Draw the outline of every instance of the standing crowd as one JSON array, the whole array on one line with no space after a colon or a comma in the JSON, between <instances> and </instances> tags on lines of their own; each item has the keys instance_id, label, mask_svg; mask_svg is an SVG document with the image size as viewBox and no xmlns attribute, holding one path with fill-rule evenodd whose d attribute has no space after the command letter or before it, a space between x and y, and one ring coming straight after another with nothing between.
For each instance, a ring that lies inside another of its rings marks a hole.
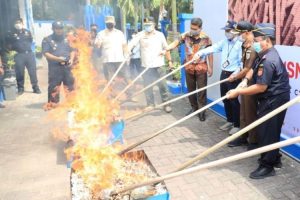
<instances>
[{"instance_id":1,"label":"standing crowd","mask_svg":"<svg viewBox=\"0 0 300 200\"><path fill-rule=\"evenodd\" d=\"M229 20L222 29L226 38L213 44L210 37L202 29L202 20L198 18L192 18L190 26L190 30L180 35L178 39L168 45L164 34L155 29L155 22L153 17L147 17L144 21L144 30L133 33L132 39L128 44L122 31L115 28L115 19L112 15L105 18L106 29L99 32L97 25L91 24L91 39L90 44L93 50L91 58L97 72L103 75L108 82L118 69L125 62L129 64L130 78L124 67L118 74L118 78L126 85L141 72L145 88L165 74L165 64L170 71L174 68L170 51L181 45L185 45L185 62L190 62L185 68L188 92L207 86L207 79L213 75L213 54L221 53L221 66L214 66L221 67L220 80L226 80L220 84L220 95L228 97L223 101L225 110L227 122L218 128L231 135L290 100L290 90L288 74L278 53L274 47L275 41L275 25L268 23L262 23L254 25L246 21L235 22ZM57 21L52 24L53 34L44 38L42 42L42 51L48 62L48 103L56 105L59 101L59 89L62 83L68 92L73 90L74 79L71 70L76 58L76 50L71 48L64 32L64 23ZM22 95L24 91L24 71L26 66L29 74L33 92L37 94L41 93L37 80L35 58L31 49L32 39L30 31L24 29L22 20L18 19L15 23L15 29L9 37L7 47L17 52L15 56L15 68L18 90L18 94ZM279 141L282 126L286 111L283 111L255 128L244 135L228 144L229 147L248 145L248 150L274 143ZM281 156L278 149L260 155L258 168L249 175L254 179L261 179L275 174L274 167L281 167ZM189 96L191 110L186 114L188 115L205 106L207 102L207 95L206 90ZM169 101L169 97L165 81L160 81L158 85L160 95L163 102ZM155 107L153 87L145 91L147 107ZM6 64L2 53L0 59L0 82L4 72L3 68ZM206 121L206 114L204 110L198 116L201 122ZM3 92L0 87L0 108L3 107ZM172 111L171 105L164 105L164 111L168 113ZM131 97L132 93L128 92L127 96Z\"/></svg>"}]
</instances>

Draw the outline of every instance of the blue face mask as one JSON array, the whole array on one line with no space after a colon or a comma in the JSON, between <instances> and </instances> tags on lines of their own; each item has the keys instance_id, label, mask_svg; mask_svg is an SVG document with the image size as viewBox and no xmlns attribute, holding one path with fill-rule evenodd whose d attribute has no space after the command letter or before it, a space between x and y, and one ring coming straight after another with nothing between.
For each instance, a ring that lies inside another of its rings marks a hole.
<instances>
[{"instance_id":1,"label":"blue face mask","mask_svg":"<svg viewBox=\"0 0 300 200\"><path fill-rule=\"evenodd\" d=\"M153 26L151 25L144 25L144 30L149 33L153 31Z\"/></svg>"},{"instance_id":2,"label":"blue face mask","mask_svg":"<svg viewBox=\"0 0 300 200\"><path fill-rule=\"evenodd\" d=\"M261 52L262 49L260 43L258 42L254 42L253 45L253 47L257 53Z\"/></svg>"}]
</instances>

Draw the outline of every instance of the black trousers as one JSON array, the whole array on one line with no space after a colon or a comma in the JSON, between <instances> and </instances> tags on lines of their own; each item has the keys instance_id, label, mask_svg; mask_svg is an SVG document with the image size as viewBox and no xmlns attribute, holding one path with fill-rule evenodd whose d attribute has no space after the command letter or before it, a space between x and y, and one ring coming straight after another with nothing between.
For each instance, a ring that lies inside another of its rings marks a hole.
<instances>
[{"instance_id":1,"label":"black trousers","mask_svg":"<svg viewBox=\"0 0 300 200\"><path fill-rule=\"evenodd\" d=\"M235 128L240 126L240 104L237 97L234 99L227 99L223 100L225 110L227 121L233 123ZM226 82L221 84L220 87L221 96L224 96L229 90L234 89L237 87L240 82L241 81L237 81L229 82L228 81ZM220 80L223 80L229 77L232 73L233 72L222 71L221 75Z\"/></svg>"},{"instance_id":2,"label":"black trousers","mask_svg":"<svg viewBox=\"0 0 300 200\"><path fill-rule=\"evenodd\" d=\"M130 61L130 78L133 79L137 76L137 74L141 73L142 72L141 63L141 59L139 58L132 58Z\"/></svg>"},{"instance_id":3,"label":"black trousers","mask_svg":"<svg viewBox=\"0 0 300 200\"><path fill-rule=\"evenodd\" d=\"M258 143L260 147L272 144L280 141L280 138L281 130L285 116L286 112L286 110L282 111L282 112L271 118L257 127L258 139ZM284 104L290 100L290 94L291 93L287 92L286 93L278 95L274 98L269 98L259 101L258 102L258 118L260 118ZM261 154L260 164L266 167L273 167L278 161L278 160L281 156L279 152L279 149L277 149Z\"/></svg>"},{"instance_id":4,"label":"black trousers","mask_svg":"<svg viewBox=\"0 0 300 200\"><path fill-rule=\"evenodd\" d=\"M25 67L27 68L31 83L33 89L37 87L38 87L38 83L36 69L36 62L35 57L33 52L30 52L26 53L17 53L14 59L15 61L15 68L17 84L19 90L24 90L24 79Z\"/></svg>"},{"instance_id":5,"label":"black trousers","mask_svg":"<svg viewBox=\"0 0 300 200\"><path fill-rule=\"evenodd\" d=\"M53 64L54 65L49 65L48 74L48 102L57 103L59 102L59 98L60 86L63 82L63 84L66 88L68 91L72 91L74 88L74 80L73 76L71 72L71 68L68 66L55 65Z\"/></svg>"},{"instance_id":6,"label":"black trousers","mask_svg":"<svg viewBox=\"0 0 300 200\"><path fill-rule=\"evenodd\" d=\"M186 79L188 91L189 92L195 91L197 89L207 86L207 73L195 74L197 73L191 74L186 71ZM206 90L205 90L189 96L189 101L193 110L197 110L205 106L206 104L207 99ZM205 113L205 111L202 112Z\"/></svg>"},{"instance_id":7,"label":"black trousers","mask_svg":"<svg viewBox=\"0 0 300 200\"><path fill-rule=\"evenodd\" d=\"M114 74L120 66L121 64L121 62L112 62L108 63L104 63L103 66L103 72L105 77L108 82L110 79ZM126 71L127 66L125 66L124 65L118 74L118 77L123 78L126 83L128 83ZM124 64L126 65L126 63Z\"/></svg>"}]
</instances>

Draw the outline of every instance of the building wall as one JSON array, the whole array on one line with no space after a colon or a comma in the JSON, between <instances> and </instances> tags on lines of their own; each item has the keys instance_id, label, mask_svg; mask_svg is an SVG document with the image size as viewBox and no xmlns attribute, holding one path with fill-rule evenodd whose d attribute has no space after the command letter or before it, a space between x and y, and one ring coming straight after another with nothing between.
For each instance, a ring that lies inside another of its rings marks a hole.
<instances>
[{"instance_id":1,"label":"building wall","mask_svg":"<svg viewBox=\"0 0 300 200\"><path fill-rule=\"evenodd\" d=\"M11 30L15 19L19 18L19 7L18 0L0 0L0 11L1 15L0 20L0 48L3 47L5 39L6 36L8 31Z\"/></svg>"}]
</instances>

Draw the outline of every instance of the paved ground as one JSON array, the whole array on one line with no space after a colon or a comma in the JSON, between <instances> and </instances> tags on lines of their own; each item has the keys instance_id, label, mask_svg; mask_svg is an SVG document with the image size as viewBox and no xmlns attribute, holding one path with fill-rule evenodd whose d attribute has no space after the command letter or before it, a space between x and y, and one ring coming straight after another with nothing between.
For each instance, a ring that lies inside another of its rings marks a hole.
<instances>
[{"instance_id":1,"label":"paved ground","mask_svg":"<svg viewBox=\"0 0 300 200\"><path fill-rule=\"evenodd\" d=\"M15 101L6 103L7 108L0 110L0 119L1 123L0 130L1 137L0 144L0 200L33 200L37 199L56 200L70 199L69 194L69 171L65 166L62 150L64 145L53 140L50 133L52 126L47 120L46 113L42 110L42 106L46 99L47 70L44 68L39 70L39 75L43 93L42 95L31 94L30 85L27 92ZM277 176L261 180L252 180L248 178L248 174L257 167L257 157L240 161L220 167L166 181L172 200L229 199L300 199L300 164L284 156L282 169L276 171ZM206 123L201 123L197 118L193 118L149 141L140 147L144 149L158 172L162 175L174 170L178 165L225 138L228 134L217 130L218 126L224 123L223 119L209 111ZM137 141L142 135L150 134L183 117L189 108L186 99L173 106L174 110L170 115L160 111L156 111L135 121L126 124L126 130L125 137L130 141ZM237 148L223 148L204 159L200 162L207 162L245 151L245 147Z\"/></svg>"}]
</instances>

